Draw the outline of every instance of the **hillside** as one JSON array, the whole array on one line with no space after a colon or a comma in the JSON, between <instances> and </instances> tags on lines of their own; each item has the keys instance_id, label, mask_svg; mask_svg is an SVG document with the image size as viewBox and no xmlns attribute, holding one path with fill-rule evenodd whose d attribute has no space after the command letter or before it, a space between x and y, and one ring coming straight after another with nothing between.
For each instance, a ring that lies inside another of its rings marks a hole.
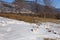
<instances>
[{"instance_id":1,"label":"hillside","mask_svg":"<svg viewBox=\"0 0 60 40\"><path fill-rule=\"evenodd\" d=\"M10 14L12 14L13 12L14 15L19 14L31 16L39 17L43 18L46 17L44 18L49 18L60 19L60 14L59 16L60 12L58 15L58 12L55 11L55 8L50 7L41 5L36 3L32 1L30 2L31 1L27 1L24 3L21 2L18 6L17 3L8 3L1 1L0 2L0 14L1 16L3 12L3 14L8 16L7 13ZM37 8L36 6L37 4ZM19 17L18 16L18 18L19 18Z\"/></svg>"}]
</instances>

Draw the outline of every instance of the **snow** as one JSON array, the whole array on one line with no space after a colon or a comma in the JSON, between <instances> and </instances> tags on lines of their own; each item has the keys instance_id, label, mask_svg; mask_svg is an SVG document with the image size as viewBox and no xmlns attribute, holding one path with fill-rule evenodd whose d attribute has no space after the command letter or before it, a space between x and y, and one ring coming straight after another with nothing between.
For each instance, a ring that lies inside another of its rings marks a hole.
<instances>
[{"instance_id":1,"label":"snow","mask_svg":"<svg viewBox=\"0 0 60 40\"><path fill-rule=\"evenodd\" d=\"M0 17L0 40L44 40L44 38L48 38L53 39L60 40L60 22L59 24L51 22L42 22L38 24L39 23L30 23L22 21L15 20L6 18Z\"/></svg>"}]
</instances>

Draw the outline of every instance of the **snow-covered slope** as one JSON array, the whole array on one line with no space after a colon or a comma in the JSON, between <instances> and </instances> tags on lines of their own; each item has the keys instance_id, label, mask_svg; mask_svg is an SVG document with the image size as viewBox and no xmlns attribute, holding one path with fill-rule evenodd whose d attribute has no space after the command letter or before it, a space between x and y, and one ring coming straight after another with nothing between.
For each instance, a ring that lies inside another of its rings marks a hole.
<instances>
[{"instance_id":1,"label":"snow-covered slope","mask_svg":"<svg viewBox=\"0 0 60 40\"><path fill-rule=\"evenodd\" d=\"M60 24L48 22L43 22L45 23L42 22L37 24L33 23L28 23L23 21L19 21L11 19L0 17L0 40L44 40L44 38L49 38L53 39L60 40Z\"/></svg>"}]
</instances>

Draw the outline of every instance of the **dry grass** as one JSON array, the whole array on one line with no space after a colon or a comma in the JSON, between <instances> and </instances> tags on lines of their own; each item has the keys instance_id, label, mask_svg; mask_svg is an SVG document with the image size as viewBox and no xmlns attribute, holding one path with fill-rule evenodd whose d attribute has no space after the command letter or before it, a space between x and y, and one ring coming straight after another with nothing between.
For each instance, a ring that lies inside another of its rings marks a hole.
<instances>
[{"instance_id":1,"label":"dry grass","mask_svg":"<svg viewBox=\"0 0 60 40\"><path fill-rule=\"evenodd\" d=\"M36 23L37 22L46 22L47 21L52 22L56 22L56 19L46 18L35 17L26 15L17 14L9 13L10 14L6 13L7 14L3 13L1 14L0 12L0 16L9 18L14 19L20 20L28 22L33 22L34 19Z\"/></svg>"},{"instance_id":2,"label":"dry grass","mask_svg":"<svg viewBox=\"0 0 60 40\"><path fill-rule=\"evenodd\" d=\"M44 40L56 40L56 39L44 38Z\"/></svg>"}]
</instances>

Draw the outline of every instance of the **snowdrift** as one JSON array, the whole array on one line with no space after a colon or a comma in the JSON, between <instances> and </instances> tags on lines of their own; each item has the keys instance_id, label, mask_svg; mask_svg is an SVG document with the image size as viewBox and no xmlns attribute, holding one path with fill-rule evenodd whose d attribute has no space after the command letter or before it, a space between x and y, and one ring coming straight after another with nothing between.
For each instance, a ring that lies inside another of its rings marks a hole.
<instances>
[{"instance_id":1,"label":"snowdrift","mask_svg":"<svg viewBox=\"0 0 60 40\"><path fill-rule=\"evenodd\" d=\"M37 24L33 23L29 23L22 21L15 20L6 18L0 17L0 40L44 40L44 38L55 39L53 40L57 39L55 40L60 40L60 23L56 24L58 23L47 22L35 23Z\"/></svg>"}]
</instances>

